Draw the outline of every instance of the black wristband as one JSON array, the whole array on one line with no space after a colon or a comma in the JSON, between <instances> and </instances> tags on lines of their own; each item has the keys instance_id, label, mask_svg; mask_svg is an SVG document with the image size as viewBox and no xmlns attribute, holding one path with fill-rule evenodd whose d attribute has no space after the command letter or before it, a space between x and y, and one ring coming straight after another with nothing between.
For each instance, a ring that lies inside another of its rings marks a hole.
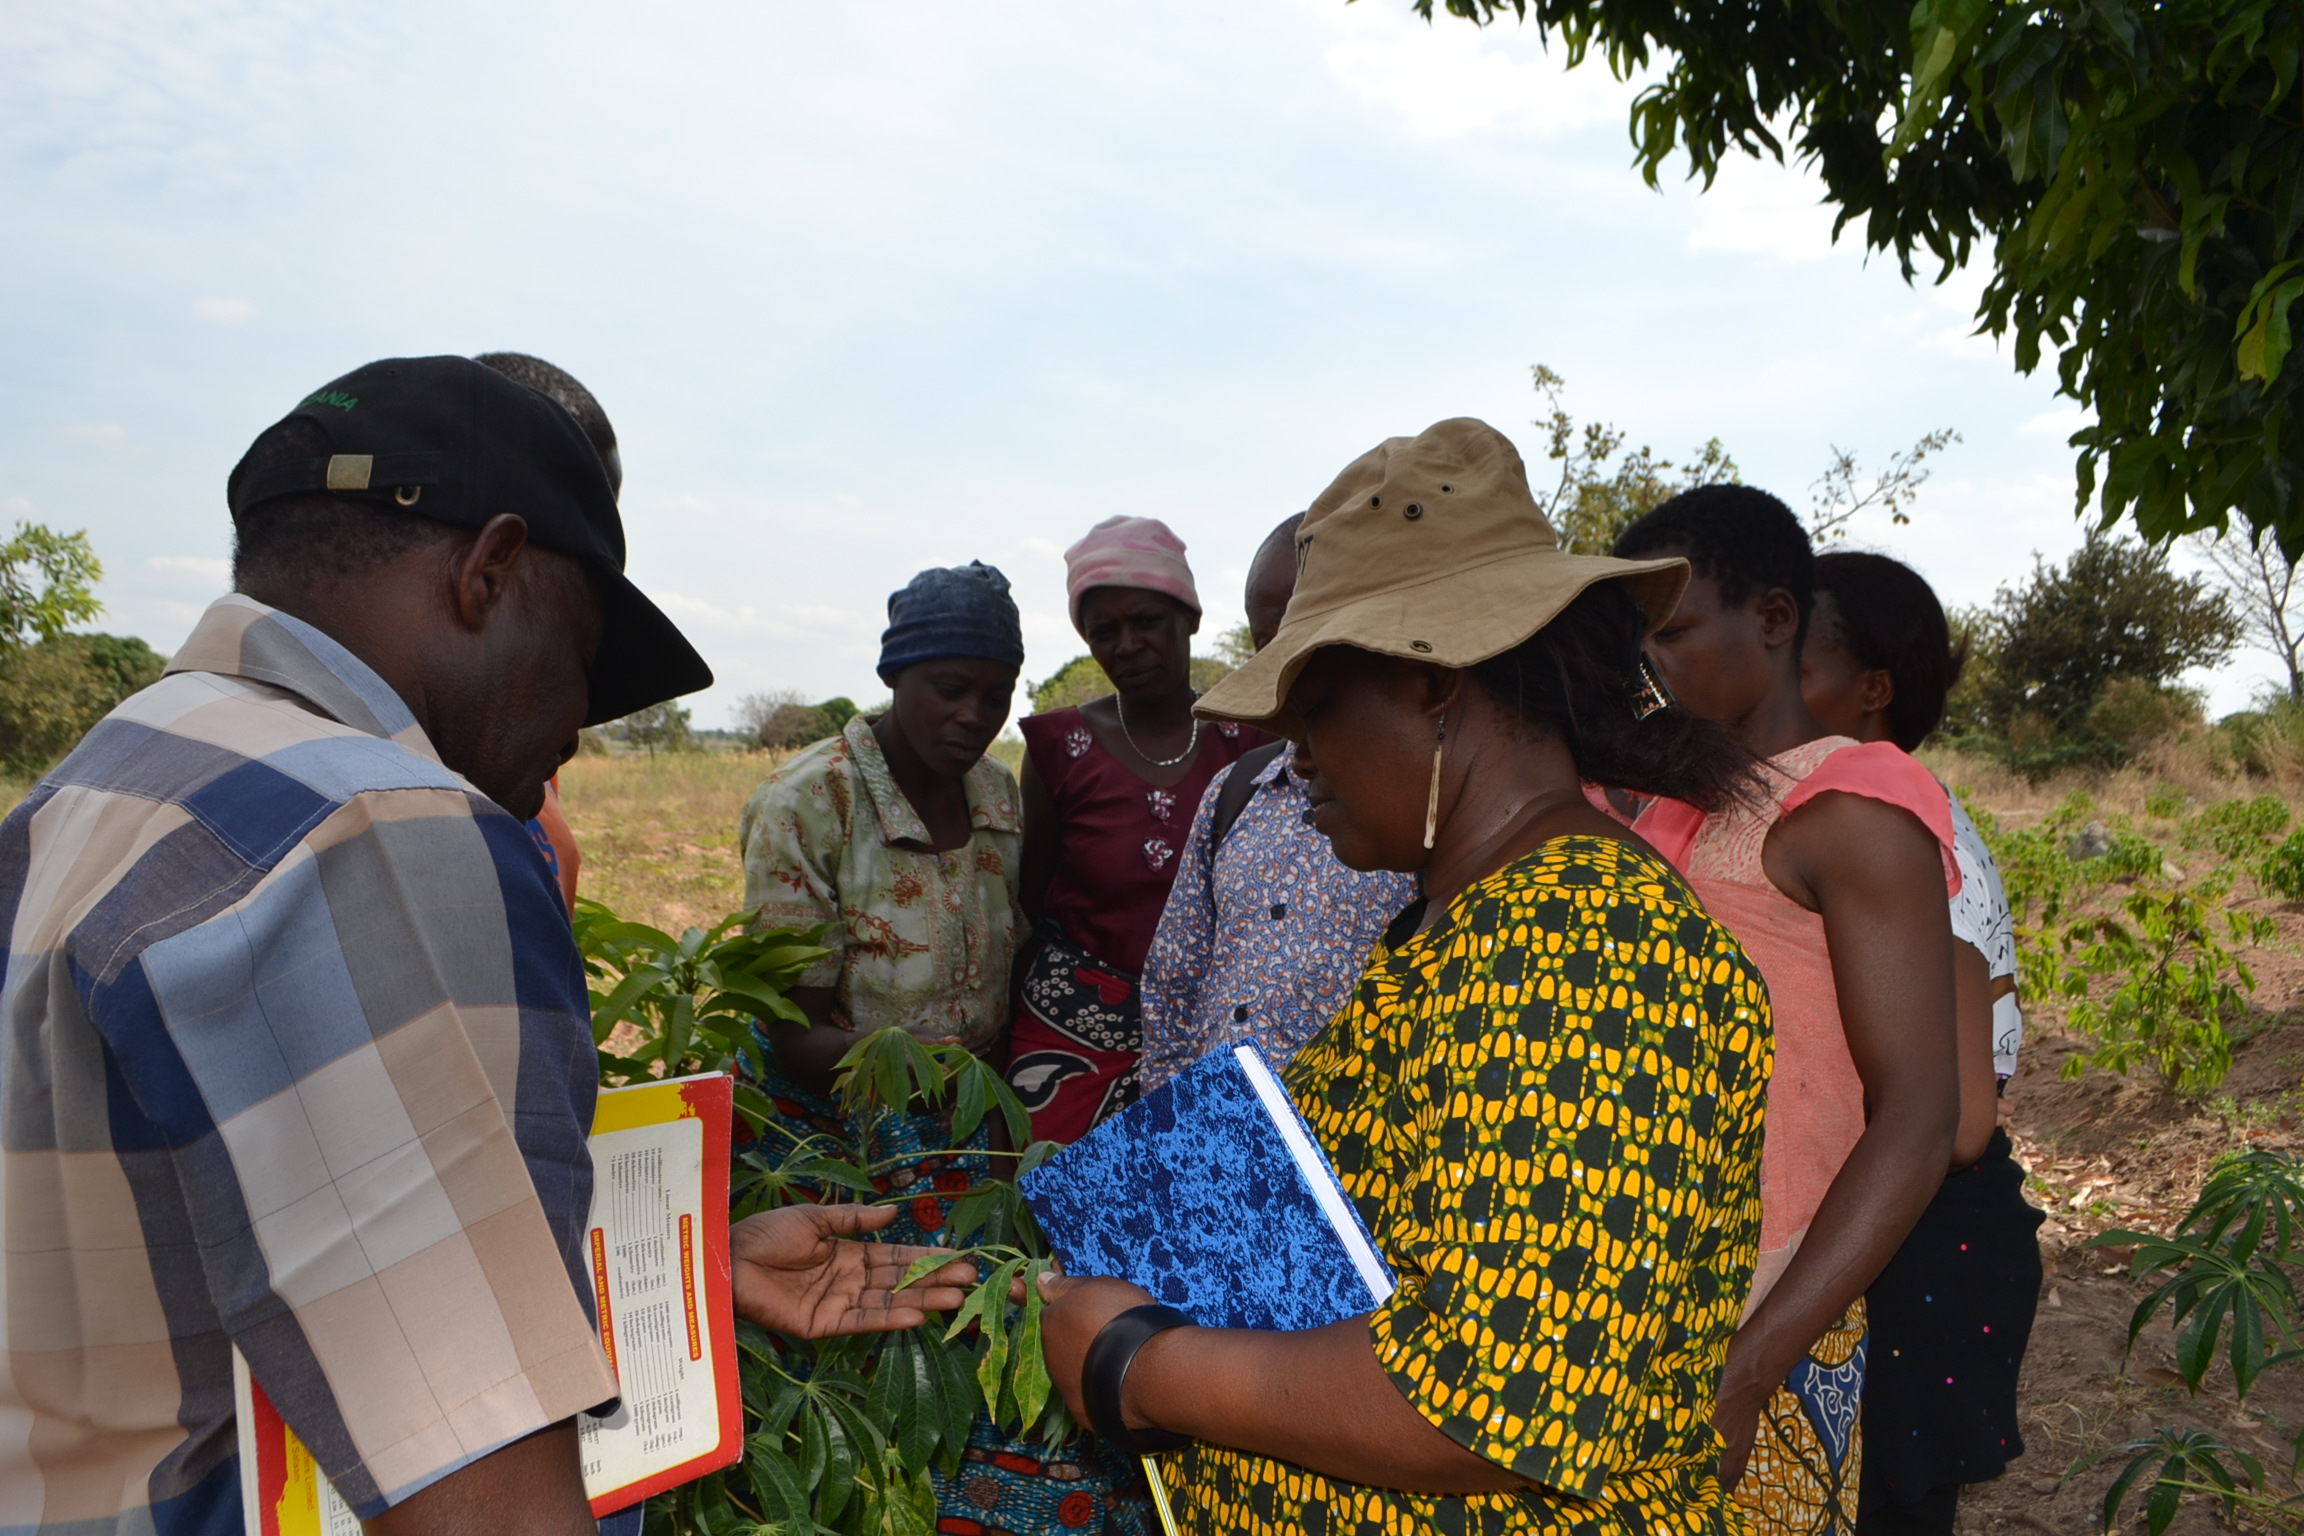
<instances>
[{"instance_id":1,"label":"black wristband","mask_svg":"<svg viewBox=\"0 0 2304 1536\"><path fill-rule=\"evenodd\" d=\"M1142 1456L1188 1444L1190 1437L1158 1429L1131 1431L1126 1427L1122 1407L1122 1390L1127 1371L1142 1346L1157 1333L1176 1327L1194 1326L1192 1318L1172 1307L1154 1302L1121 1312L1103 1326L1089 1347L1082 1367L1081 1392L1090 1428L1133 1456Z\"/></svg>"}]
</instances>

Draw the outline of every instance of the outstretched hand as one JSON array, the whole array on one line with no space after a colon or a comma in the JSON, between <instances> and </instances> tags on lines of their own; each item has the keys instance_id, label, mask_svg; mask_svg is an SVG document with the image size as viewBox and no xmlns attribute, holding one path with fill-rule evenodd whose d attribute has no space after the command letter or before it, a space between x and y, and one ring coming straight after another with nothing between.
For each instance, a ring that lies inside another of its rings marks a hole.
<instances>
[{"instance_id":1,"label":"outstretched hand","mask_svg":"<svg viewBox=\"0 0 2304 1536\"><path fill-rule=\"evenodd\" d=\"M942 1251L924 1247L845 1240L886 1226L895 1217L894 1207L794 1205L748 1217L730 1229L734 1309L740 1316L786 1336L808 1339L915 1328L931 1313L959 1308L977 1275L973 1264L955 1260L899 1291L905 1273L916 1260Z\"/></svg>"}]
</instances>

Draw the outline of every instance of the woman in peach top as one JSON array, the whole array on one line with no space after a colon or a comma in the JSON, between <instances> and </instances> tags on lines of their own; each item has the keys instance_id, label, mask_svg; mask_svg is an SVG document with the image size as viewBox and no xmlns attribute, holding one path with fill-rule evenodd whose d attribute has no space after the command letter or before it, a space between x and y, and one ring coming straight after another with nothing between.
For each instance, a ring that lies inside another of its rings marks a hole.
<instances>
[{"instance_id":1,"label":"woman in peach top","mask_svg":"<svg viewBox=\"0 0 2304 1536\"><path fill-rule=\"evenodd\" d=\"M1707 816L1674 801L1654 804L1638 829L1681 868L1711 915L1737 936L1768 982L1779 1038L1763 1159L1763 1231L1754 1288L1721 1382L1717 1420L1727 1444L1722 1470L1755 1533L1854 1531L1861 1450L1857 1413L1863 1380L1866 1291L1942 1182L1958 1120L1952 946L1946 892L1958 888L1948 801L1932 777L1898 747L1829 735L1802 702L1799 657L1814 593L1813 551L1797 518L1774 497L1744 486L1707 486L1675 498L1632 524L1616 542L1618 555L1688 557L1695 574L1679 609L1649 640L1650 656L1687 712L1729 724L1767 768L1769 796Z\"/></svg>"}]
</instances>

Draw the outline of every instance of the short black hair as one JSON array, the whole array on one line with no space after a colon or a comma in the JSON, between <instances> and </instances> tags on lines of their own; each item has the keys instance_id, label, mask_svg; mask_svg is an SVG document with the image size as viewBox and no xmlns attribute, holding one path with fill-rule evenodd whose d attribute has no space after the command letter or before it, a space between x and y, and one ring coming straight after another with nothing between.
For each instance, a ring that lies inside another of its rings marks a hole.
<instances>
[{"instance_id":1,"label":"short black hair","mask_svg":"<svg viewBox=\"0 0 2304 1536\"><path fill-rule=\"evenodd\" d=\"M1815 560L1816 588L1834 597L1842 641L1862 667L1888 671L1893 681L1893 696L1886 713L1890 739L1906 751L1915 750L1942 722L1946 700L1965 666L1966 645L1954 645L1944 609L1929 583L1912 568L1886 555L1836 550Z\"/></svg>"},{"instance_id":2,"label":"short black hair","mask_svg":"<svg viewBox=\"0 0 2304 1536\"><path fill-rule=\"evenodd\" d=\"M284 584L325 586L364 575L415 550L451 542L458 530L425 517L319 491L269 498L236 519L232 575L235 589L247 593ZM279 463L328 458L332 447L324 430L312 420L292 416L267 429L252 445L243 464L254 473Z\"/></svg>"},{"instance_id":3,"label":"short black hair","mask_svg":"<svg viewBox=\"0 0 2304 1536\"><path fill-rule=\"evenodd\" d=\"M1642 711L1641 650L1647 626L1643 609L1620 582L1604 581L1587 588L1525 642L1469 668L1472 678L1523 724L1554 733L1567 745L1580 778L1590 783L1682 800L1708 812L1732 800L1749 798L1758 787L1755 760L1725 725L1692 716L1675 707Z\"/></svg>"},{"instance_id":4,"label":"short black hair","mask_svg":"<svg viewBox=\"0 0 2304 1536\"><path fill-rule=\"evenodd\" d=\"M508 350L476 354L472 360L550 398L571 414L603 460L619 446L614 427L595 395L582 383L561 367L532 355Z\"/></svg>"},{"instance_id":5,"label":"short black hair","mask_svg":"<svg viewBox=\"0 0 2304 1536\"><path fill-rule=\"evenodd\" d=\"M1795 599L1799 616L1798 638L1804 641L1813 606L1816 583L1814 550L1805 527L1785 503L1763 490L1738 484L1704 485L1672 497L1628 525L1617 537L1612 551L1622 558L1674 553L1687 557L1696 573L1715 581L1724 604L1740 605L1758 593L1781 588Z\"/></svg>"},{"instance_id":6,"label":"short black hair","mask_svg":"<svg viewBox=\"0 0 2304 1536\"><path fill-rule=\"evenodd\" d=\"M1267 552L1282 544L1292 547L1302 524L1305 513L1300 511L1291 514L1274 527L1260 543L1252 558L1251 564L1262 559Z\"/></svg>"}]
</instances>

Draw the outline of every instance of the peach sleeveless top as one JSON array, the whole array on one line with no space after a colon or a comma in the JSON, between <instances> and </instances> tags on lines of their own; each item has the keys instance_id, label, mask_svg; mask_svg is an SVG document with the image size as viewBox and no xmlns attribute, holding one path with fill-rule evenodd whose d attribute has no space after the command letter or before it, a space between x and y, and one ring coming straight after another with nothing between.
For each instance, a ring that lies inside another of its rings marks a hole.
<instances>
[{"instance_id":1,"label":"peach sleeveless top","mask_svg":"<svg viewBox=\"0 0 2304 1536\"><path fill-rule=\"evenodd\" d=\"M1768 1097L1761 1178L1763 1213L1760 1253L1750 1305L1757 1305L1796 1250L1827 1191L1866 1127L1862 1083L1847 1048L1822 918L1785 896L1767 876L1762 859L1765 840L1778 821L1821 793L1839 791L1884 801L1916 816L1938 841L1949 894L1961 888L1948 798L1925 768L1892 743L1821 737L1764 762L1768 797L1707 815L1679 801L1658 801L1641 816L1636 828L1683 873L1710 915L1738 939L1767 982L1776 1030L1776 1066Z\"/></svg>"}]
</instances>

